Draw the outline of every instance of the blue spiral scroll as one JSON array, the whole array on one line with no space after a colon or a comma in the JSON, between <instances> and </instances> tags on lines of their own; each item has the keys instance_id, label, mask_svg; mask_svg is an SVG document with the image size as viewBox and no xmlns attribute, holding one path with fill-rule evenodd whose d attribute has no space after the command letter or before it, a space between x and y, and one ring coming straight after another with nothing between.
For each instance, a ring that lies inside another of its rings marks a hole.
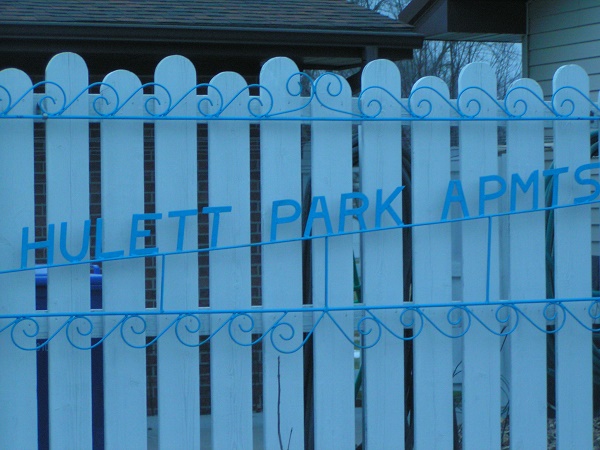
<instances>
[{"instance_id":1,"label":"blue spiral scroll","mask_svg":"<svg viewBox=\"0 0 600 450\"><path fill-rule=\"evenodd\" d=\"M40 313L17 316L1 315L3 322L0 334L8 333L13 344L21 350L35 351L47 346L56 339L65 339L73 347L82 350L89 350L109 339L118 339L129 347L142 349L152 345L168 333L173 333L181 344L190 347L200 347L219 334L226 334L234 342L241 346L254 346L266 340L278 351L285 354L299 351L322 324L329 321L348 342L357 348L366 349L376 346L384 335L402 341L417 340L426 328L449 338L456 339L465 335L474 327L480 327L497 336L508 336L521 327L531 326L545 334L559 333L567 322L573 322L592 333L600 332L596 325L600 325L600 298L591 298L506 301L483 303L466 303L452 302L444 304L419 305L407 302L389 306L371 307L360 304L344 308L315 308L307 307L295 310L261 310L213 311L209 309L178 312L160 311L75 314L54 314ZM352 329L343 328L336 316L352 312L356 320ZM156 322L162 324L153 336L144 337L148 331L148 321L156 319L159 315L170 319ZM113 324L105 329L95 329L98 317L111 316L115 319ZM258 326L257 319L260 314L268 314L276 319L265 329ZM43 323L51 316L55 324L53 331L42 336ZM311 314L314 323L307 329L302 327L302 320L296 320L304 314ZM211 315L221 317L219 325L210 330ZM587 306L587 315L582 317L580 313L582 304Z\"/></svg>"},{"instance_id":2,"label":"blue spiral scroll","mask_svg":"<svg viewBox=\"0 0 600 450\"><path fill-rule=\"evenodd\" d=\"M519 86L510 89L503 100L477 86L471 86L461 91L455 100L449 100L434 88L426 86L416 87L407 99L398 98L382 86L368 86L356 96L357 104L355 111L341 111L333 105L334 99L340 95L345 81L338 74L324 73L315 80L305 73L299 73L289 76L285 83L287 98L277 98L266 86L259 84L246 86L229 98L214 85L207 83L190 86L182 96L173 96L164 85L157 83L147 83L127 94L119 96L115 87L105 82L93 83L83 89L72 99L68 99L64 88L53 81L41 81L23 92L15 93L6 86L0 85L0 119L32 119L39 120L62 119L136 119L148 121L167 120L186 120L201 121L224 120L264 121L275 120L310 121L440 121L576 120L600 120L600 107L590 97L575 87L567 86L558 89L548 102L527 87ZM138 117L120 114L123 109L140 91L144 93L144 114ZM260 91L260 96L248 95L245 115L226 114L242 93ZM18 114L14 112L16 106L28 95L34 95L36 105L30 114ZM91 95L91 110L89 114L79 115L71 113L71 105ZM315 103L335 114L331 117L311 117L300 113ZM450 112L448 117L430 118L432 103L440 101L448 104ZM192 115L181 115L177 113L177 106L190 97L196 104L196 113ZM583 117L574 116L575 99L589 104L590 114ZM543 106L544 115L540 117L526 117L526 113L534 104ZM289 98L298 98L298 102L287 108L273 108L279 104L287 106ZM489 102L494 108L483 108L482 101ZM99 90L100 94L90 94Z\"/></svg>"}]
</instances>

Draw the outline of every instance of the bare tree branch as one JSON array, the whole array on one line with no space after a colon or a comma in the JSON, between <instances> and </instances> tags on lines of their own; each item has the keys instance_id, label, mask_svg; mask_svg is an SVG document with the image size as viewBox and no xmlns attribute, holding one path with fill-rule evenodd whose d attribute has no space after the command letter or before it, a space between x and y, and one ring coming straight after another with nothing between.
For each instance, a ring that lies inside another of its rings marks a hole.
<instances>
[{"instance_id":1,"label":"bare tree branch","mask_svg":"<svg viewBox=\"0 0 600 450\"><path fill-rule=\"evenodd\" d=\"M412 85L419 79L425 76L437 76L444 80L448 85L451 95L456 96L458 87L458 77L463 67L472 62L482 61L488 62L496 72L497 76L499 99L504 97L511 83L521 76L521 50L519 44L463 41L439 41L425 40L422 49L415 50L412 60L405 60L397 62L403 82L403 96L409 95ZM398 15L410 0L348 0L354 3L364 6L394 18L398 18Z\"/></svg>"}]
</instances>

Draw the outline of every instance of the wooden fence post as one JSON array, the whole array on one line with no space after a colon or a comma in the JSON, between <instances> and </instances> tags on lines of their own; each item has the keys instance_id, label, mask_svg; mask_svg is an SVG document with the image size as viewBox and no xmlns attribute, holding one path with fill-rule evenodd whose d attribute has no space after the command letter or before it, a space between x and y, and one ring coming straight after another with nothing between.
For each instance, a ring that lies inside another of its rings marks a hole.
<instances>
[{"instance_id":1,"label":"wooden fence post","mask_svg":"<svg viewBox=\"0 0 600 450\"><path fill-rule=\"evenodd\" d=\"M102 239L103 252L124 251L129 254L132 214L142 214L144 209L143 123L137 120L110 119L101 122L101 177L103 234ZM104 341L105 404L107 413L105 418L106 446L110 449L119 447L125 441L143 447L147 431L146 416L146 379L145 352L128 346L119 338ZM143 257L127 260L107 261L103 263L102 297L104 311L143 311L145 307L145 266ZM110 112L118 105L123 107L118 111L117 116L141 116L143 104L140 79L130 72L120 70L111 73L105 77L101 93L109 99L110 103L100 103ZM128 333L127 337L136 345L145 345L145 334ZM104 321L105 329L109 329L119 320L119 316L105 316ZM144 247L143 242L136 242L140 249ZM119 103L114 93L118 93ZM124 103L134 93L133 98Z\"/></svg>"},{"instance_id":2,"label":"wooden fence post","mask_svg":"<svg viewBox=\"0 0 600 450\"><path fill-rule=\"evenodd\" d=\"M500 338L475 322L464 337L463 362L463 449L500 449ZM498 219L462 222L462 301L467 304L471 302L494 301L499 300L499 272ZM470 215L494 214L499 211L498 200L484 202L485 211L480 211L481 193L480 181L482 176L498 175L498 138L497 123L492 121L461 121L459 127L459 156L460 178ZM496 115L497 108L492 99L496 99L496 77L489 65L482 63L468 64L461 72L459 79L459 91L462 95L459 106L468 115L470 111L468 104L481 108L480 114L485 117ZM495 315L496 307L474 307L478 316L496 332L500 331ZM493 181L485 190L493 192L500 187ZM488 97L481 89L493 97Z\"/></svg>"},{"instance_id":3,"label":"wooden fence post","mask_svg":"<svg viewBox=\"0 0 600 450\"><path fill-rule=\"evenodd\" d=\"M182 249L193 249L198 247L198 214L183 218L170 216L168 212L198 210L197 181L197 124L192 121L172 121L157 121L155 127L155 168L156 212L163 215L156 225L157 235L157 246L161 252L176 252L180 220L185 221ZM195 346L189 347L181 344L172 328L158 342L158 394L159 442L161 448L198 448L200 444L199 349ZM168 310L192 310L198 308L198 254L167 255L163 275L162 258L157 258L157 280L164 280L164 285L157 282L157 307L164 300L164 308ZM156 106L158 110L168 107L169 103L164 88L169 92L173 103L185 97L170 114L180 116L195 115L197 98L195 90L185 96L196 83L196 71L191 62L180 56L171 56L162 60L156 68L155 77L155 94L160 101ZM192 333L188 337L184 331L185 319L178 327L184 341L192 345L199 341L199 335ZM161 317L159 329L165 329L177 316L170 315ZM189 327L195 330L195 323L190 322Z\"/></svg>"},{"instance_id":4,"label":"wooden fence post","mask_svg":"<svg viewBox=\"0 0 600 450\"><path fill-rule=\"evenodd\" d=\"M556 335L556 389L557 449L577 449L592 448L592 344L590 332L575 321L573 317L567 316L564 327ZM555 298L589 298L591 294L591 210L589 205L556 210L554 216L554 254ZM570 169L563 175L555 174L554 182L558 187L558 199L553 200L561 205L572 204L576 198L589 195L588 186L576 183L573 171L590 161L590 126L588 121L579 120L554 122L554 168L558 170L564 168ZM573 108L572 115L581 117L589 114L589 104L576 90L589 97L589 77L581 67L571 65L562 67L556 72L553 80L554 106L560 114L568 113ZM580 322L591 328L591 318L588 311L589 303L566 304ZM561 104L566 95L571 102Z\"/></svg>"},{"instance_id":5,"label":"wooden fence post","mask_svg":"<svg viewBox=\"0 0 600 450\"><path fill-rule=\"evenodd\" d=\"M363 351L363 407L366 448L394 448L404 444L404 342L383 329L380 341L373 347ZM361 126L359 151L361 182L360 191L375 203L378 195L383 199L391 197L397 188L402 186L402 124L398 122L375 122L366 122ZM362 234L361 265L362 300L365 305L376 306L402 304L404 288L403 273L403 230L396 230ZM381 118L402 115L402 108L389 94L400 100L401 94L400 74L396 65L388 61L380 60L369 63L365 68L362 77L362 91L368 93L362 100L363 106L368 113L368 103L375 101L381 102ZM373 228L379 219L381 228L397 226L396 219L386 212L377 217L376 204L371 204L364 215L368 227ZM399 310L381 310L373 313L387 326L400 336L404 336L404 329L398 321ZM405 188L391 204L394 211L402 218L402 196ZM376 326L366 321L366 327L373 326L373 334L378 335ZM362 342L367 344L369 336Z\"/></svg>"},{"instance_id":6,"label":"wooden fence post","mask_svg":"<svg viewBox=\"0 0 600 450\"><path fill-rule=\"evenodd\" d=\"M223 247L248 244L250 240L250 168L249 123L244 121L213 121L208 124L209 205L214 207L231 206L231 211L222 214L219 223L218 246ZM213 426L212 433L213 448L251 449L253 444L252 413L252 383L251 348L242 346L233 341L226 325L211 341L211 405ZM210 306L214 309L248 309L251 305L251 264L249 247L212 251L210 255ZM211 97L215 108L228 106L221 114L224 118L248 115L248 92L246 83L240 75L226 71L216 76L211 82L223 95L223 104L215 96ZM241 331L239 325L245 323L241 316L231 326L232 335L240 342L250 343L251 336ZM211 326L214 331L226 320L230 319L229 315L211 316ZM212 218L210 224L210 234L214 233L216 221ZM214 95L213 89L209 89L208 96Z\"/></svg>"},{"instance_id":7,"label":"wooden fence post","mask_svg":"<svg viewBox=\"0 0 600 450\"><path fill-rule=\"evenodd\" d=\"M323 318L314 333L314 425L316 449L343 448L353 448L355 439L354 383L353 376L353 347L342 334L353 337L353 314L347 310ZM315 205L315 210L322 213L326 201L332 230L337 232L340 214L341 194L352 192L352 131L350 122L317 121L312 123L311 176L313 198L320 197L322 201L320 205ZM353 302L352 235L313 239L312 246L312 273L313 305L320 308L350 306ZM329 74L316 80L315 92L326 106L314 100L312 104L312 115L316 117L333 118L348 117L342 113L351 111L351 92L346 80L338 76ZM331 234L331 230L326 229L325 220L315 219L312 228L312 236ZM338 322L339 328L332 322L331 316ZM318 319L321 313L315 313L314 319Z\"/></svg>"},{"instance_id":8,"label":"wooden fence post","mask_svg":"<svg viewBox=\"0 0 600 450\"><path fill-rule=\"evenodd\" d=\"M278 337L280 333L287 336L291 331L283 327L274 329L273 336L267 335L263 343L263 369L264 427L265 449L280 449L280 438L285 449L290 441L290 448L303 448L304 442L303 350L300 346L303 339L303 325L302 314L289 312L283 320L293 326L294 338L287 343ZM271 230L275 227L277 241L302 237L301 216L290 223L273 223L273 202L287 199L302 205L301 178L301 125L299 121L267 122L261 124L260 144L261 148L261 229L263 243L271 240ZM303 293L302 278L302 242L293 242L262 246L262 305L266 308L298 308L302 306ZM301 79L295 64L287 58L275 58L267 62L262 68L260 82L269 92L271 96L263 89L261 96L265 110L272 106L271 115L299 107L299 96ZM263 314L263 331L274 325L281 313ZM287 217L296 211L289 204L287 209L283 206L277 209L277 217ZM291 354L281 354L271 343L271 336L282 350L299 349Z\"/></svg>"},{"instance_id":9,"label":"wooden fence post","mask_svg":"<svg viewBox=\"0 0 600 450\"><path fill-rule=\"evenodd\" d=\"M547 335L519 317L518 328L508 337L510 348L509 389L510 433L511 447L522 450L547 447L547 441L546 341ZM545 271L545 211L509 216L508 221L508 241L504 246L507 251L508 266L505 270L507 285L507 299L513 301L546 298ZM542 174L544 166L544 125L542 121L509 121L507 127L506 173L510 184L510 196L515 198L515 210L526 210L544 207L544 179ZM541 87L532 80L524 79L516 82L509 88L512 94L507 96L508 103L516 106L515 99L527 99L528 107L524 117L539 117L543 115L543 105L532 96L543 98ZM519 310L531 317L541 329L545 329L546 321L543 315L543 305L518 305ZM517 176L526 183L533 173L535 185L525 190L512 183L512 178ZM513 324L517 317L513 316Z\"/></svg>"},{"instance_id":10,"label":"wooden fence post","mask_svg":"<svg viewBox=\"0 0 600 450\"><path fill-rule=\"evenodd\" d=\"M29 243L34 240L34 178L33 119L0 120L0 207L2 215L0 222L0 269L11 270L21 266L21 237L22 227L29 227ZM33 448L37 446L36 352L26 352L12 344L10 328L0 334L0 402L3 406L0 410L0 448L10 449ZM33 271L0 275L0 314L31 313L35 311L35 284ZM16 69L0 70L0 85L8 89L14 102L31 89L32 83L27 75ZM33 95L30 91L11 111L15 114L31 114L33 107ZM16 338L24 337L23 332L35 332L34 324L25 322L25 326L19 325L16 330ZM4 91L0 93L2 111L11 104ZM8 325L13 319L0 319L0 330ZM35 347L35 340L20 343L30 347ZM28 260L34 265L33 250Z\"/></svg>"},{"instance_id":11,"label":"wooden fence post","mask_svg":"<svg viewBox=\"0 0 600 450\"><path fill-rule=\"evenodd\" d=\"M86 120L65 120L61 121L49 121L46 126L47 224L54 224L54 243L60 243L60 223L68 222L67 250L73 254L79 253L82 247L83 225L89 218L89 128ZM50 433L50 446L56 448L92 448L91 360L89 351L82 351L72 346L62 333L48 345ZM90 309L90 267L85 265L48 269L47 290L49 312L76 311L86 311ZM67 101L71 101L88 86L88 70L82 58L72 53L64 53L56 56L49 63L46 72L46 80L56 83L64 89ZM67 110L69 114L84 115L88 113L88 97L86 92ZM78 345L86 347L91 344L90 336L78 336L73 326L71 336ZM56 317L49 320L50 334L59 329L65 321L65 317ZM59 245L54 245L54 264L67 263L67 259L58 251ZM61 92L53 85L48 84L47 93L59 100Z\"/></svg>"},{"instance_id":12,"label":"wooden fence post","mask_svg":"<svg viewBox=\"0 0 600 450\"><path fill-rule=\"evenodd\" d=\"M416 449L453 448L452 342L442 335L429 324L425 323L422 332L414 341L414 436ZM424 120L412 122L412 168L411 175L412 187L413 223L439 222L447 189L450 179L450 123L446 121L432 121ZM450 224L413 227L413 291L415 304L441 304L450 302L452 298L451 285L451 247ZM411 105L416 114L425 114L431 106L428 118L449 117L449 107L445 100L449 98L448 88L439 78L424 77L413 86ZM432 308L425 311L448 335L453 331L446 320L446 311ZM423 99L422 109L418 106Z\"/></svg>"}]
</instances>

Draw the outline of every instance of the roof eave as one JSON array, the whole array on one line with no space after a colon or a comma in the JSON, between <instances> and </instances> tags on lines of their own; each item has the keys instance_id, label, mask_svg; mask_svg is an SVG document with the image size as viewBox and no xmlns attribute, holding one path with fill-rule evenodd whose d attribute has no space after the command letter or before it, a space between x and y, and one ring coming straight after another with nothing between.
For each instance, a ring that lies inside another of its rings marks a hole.
<instances>
[{"instance_id":1,"label":"roof eave","mask_svg":"<svg viewBox=\"0 0 600 450\"><path fill-rule=\"evenodd\" d=\"M400 14L399 19L404 22L414 26L416 31L425 35L426 39L483 41L490 38L495 41L519 42L526 31L526 0L486 0L485 3L479 0L412 0ZM494 10L496 14L490 14L489 10Z\"/></svg>"},{"instance_id":2,"label":"roof eave","mask_svg":"<svg viewBox=\"0 0 600 450\"><path fill-rule=\"evenodd\" d=\"M159 42L236 43L263 45L270 45L274 43L293 45L377 46L406 49L421 48L424 36L411 30L401 31L358 30L338 29L310 29L231 27L182 26L170 25L151 26L147 25L75 23L20 23L0 22L0 38L15 38L43 40L54 39L68 40L107 41L127 40L131 42Z\"/></svg>"}]
</instances>

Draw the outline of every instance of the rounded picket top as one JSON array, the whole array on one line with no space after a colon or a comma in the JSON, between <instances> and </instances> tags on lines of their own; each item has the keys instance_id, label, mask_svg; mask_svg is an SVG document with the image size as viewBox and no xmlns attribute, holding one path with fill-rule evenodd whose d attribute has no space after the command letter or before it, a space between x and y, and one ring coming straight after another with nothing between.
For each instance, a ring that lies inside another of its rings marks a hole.
<instances>
[{"instance_id":1,"label":"rounded picket top","mask_svg":"<svg viewBox=\"0 0 600 450\"><path fill-rule=\"evenodd\" d=\"M81 56L75 53L69 52L64 52L53 56L47 65L44 84L45 92L43 103L39 105L42 112L50 115L55 114L88 115L88 99L89 75L87 64Z\"/></svg>"},{"instance_id":2,"label":"rounded picket top","mask_svg":"<svg viewBox=\"0 0 600 450\"><path fill-rule=\"evenodd\" d=\"M285 67L286 66L290 68L295 68L298 70L295 62L291 59L287 57L281 56L273 57L267 60L262 66L261 71L261 75L263 69L268 69L275 65L280 65Z\"/></svg>"},{"instance_id":3,"label":"rounded picket top","mask_svg":"<svg viewBox=\"0 0 600 450\"><path fill-rule=\"evenodd\" d=\"M362 71L362 75L361 77L363 89L366 87L369 81L373 80L386 85L400 87L401 77L398 67L394 62L386 59L380 59L369 62Z\"/></svg>"},{"instance_id":4,"label":"rounded picket top","mask_svg":"<svg viewBox=\"0 0 600 450\"><path fill-rule=\"evenodd\" d=\"M494 117L499 107L497 96L497 85L496 74L492 67L487 63L481 62L475 62L467 65L460 71L458 82L458 88L457 107L461 116L468 117Z\"/></svg>"},{"instance_id":5,"label":"rounded picket top","mask_svg":"<svg viewBox=\"0 0 600 450\"><path fill-rule=\"evenodd\" d=\"M579 66L571 64L560 67L554 74L552 86L553 86L552 105L556 114L563 117L581 117L589 115L589 105L593 103L589 95L590 86L589 77L585 70Z\"/></svg>"},{"instance_id":6,"label":"rounded picket top","mask_svg":"<svg viewBox=\"0 0 600 450\"><path fill-rule=\"evenodd\" d=\"M396 64L388 60L381 59L369 62L363 70L361 78L361 92L359 98L359 108L362 113L369 117L400 117L402 112L400 99L401 97L401 77L400 72Z\"/></svg>"},{"instance_id":7,"label":"rounded picket top","mask_svg":"<svg viewBox=\"0 0 600 450\"><path fill-rule=\"evenodd\" d=\"M196 69L194 65L188 58L178 55L172 55L166 57L159 62L155 70L153 87L154 91L153 99L154 101L154 115L159 116L174 114L180 116L195 116L196 73Z\"/></svg>"},{"instance_id":8,"label":"rounded picket top","mask_svg":"<svg viewBox=\"0 0 600 450\"><path fill-rule=\"evenodd\" d=\"M301 105L302 83L304 77L308 80L308 76L300 73L298 68L294 61L286 57L277 57L268 60L262 67L260 73L260 97L262 105L262 115L266 116L278 113L291 113L299 109Z\"/></svg>"},{"instance_id":9,"label":"rounded picket top","mask_svg":"<svg viewBox=\"0 0 600 450\"><path fill-rule=\"evenodd\" d=\"M523 78L512 82L507 91L504 101L505 112L512 117L541 117L547 109L545 105L542 88L535 80L528 78Z\"/></svg>"},{"instance_id":10,"label":"rounded picket top","mask_svg":"<svg viewBox=\"0 0 600 450\"><path fill-rule=\"evenodd\" d=\"M117 70L108 74L104 79L100 85L100 95L93 101L93 107L100 116L129 116L133 115L137 116L142 114L142 109L143 95L141 82L135 74L126 70Z\"/></svg>"},{"instance_id":11,"label":"rounded picket top","mask_svg":"<svg viewBox=\"0 0 600 450\"><path fill-rule=\"evenodd\" d=\"M32 114L33 91L32 82L29 76L24 72L19 69L11 68L0 71L0 117L18 114Z\"/></svg>"},{"instance_id":12,"label":"rounded picket top","mask_svg":"<svg viewBox=\"0 0 600 450\"><path fill-rule=\"evenodd\" d=\"M466 65L460 70L459 77L459 83L461 83L461 77L463 83L466 85L479 85L483 83L489 83L489 80L493 78L495 81L496 75L494 70L488 62L473 62Z\"/></svg>"},{"instance_id":13,"label":"rounded picket top","mask_svg":"<svg viewBox=\"0 0 600 450\"><path fill-rule=\"evenodd\" d=\"M48 63L46 69L46 78L50 72L60 74L65 73L65 78L72 74L76 76L81 76L83 73L87 79L88 71L86 62L79 54L72 52L62 52L53 56Z\"/></svg>"},{"instance_id":14,"label":"rounded picket top","mask_svg":"<svg viewBox=\"0 0 600 450\"><path fill-rule=\"evenodd\" d=\"M155 72L155 77L166 76L169 71L172 71L181 77L188 76L192 72L195 76L196 70L194 65L187 57L180 55L170 55L163 58L157 65Z\"/></svg>"},{"instance_id":15,"label":"rounded picket top","mask_svg":"<svg viewBox=\"0 0 600 450\"><path fill-rule=\"evenodd\" d=\"M449 89L446 83L438 77L432 76L427 76L420 79L414 84L408 100L408 104L411 114L415 117L424 119L430 117L448 117L450 108L449 97Z\"/></svg>"},{"instance_id":16,"label":"rounded picket top","mask_svg":"<svg viewBox=\"0 0 600 450\"><path fill-rule=\"evenodd\" d=\"M299 70L295 62L289 58L285 57L276 57L270 59L263 64L260 73L260 79L261 85L274 84L273 81L279 81L281 75L285 76L286 74L291 75L298 74Z\"/></svg>"},{"instance_id":17,"label":"rounded picket top","mask_svg":"<svg viewBox=\"0 0 600 450\"><path fill-rule=\"evenodd\" d=\"M553 77L553 87L559 87L566 85L585 84L589 84L589 77L587 73L581 66L574 64L568 64L560 67L555 73Z\"/></svg>"},{"instance_id":18,"label":"rounded picket top","mask_svg":"<svg viewBox=\"0 0 600 450\"><path fill-rule=\"evenodd\" d=\"M251 114L248 86L244 78L238 73L228 71L220 73L211 79L209 88L207 94L206 108L209 116L232 117L250 117L254 115L258 116L261 113L252 112Z\"/></svg>"}]
</instances>

